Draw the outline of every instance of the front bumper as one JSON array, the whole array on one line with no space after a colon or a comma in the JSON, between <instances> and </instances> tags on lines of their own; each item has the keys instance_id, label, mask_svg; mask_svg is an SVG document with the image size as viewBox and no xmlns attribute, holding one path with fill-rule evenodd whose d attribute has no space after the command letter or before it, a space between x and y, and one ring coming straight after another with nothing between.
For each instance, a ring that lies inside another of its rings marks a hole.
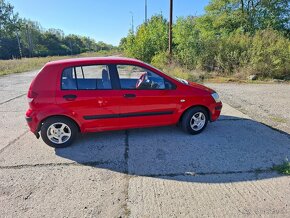
<instances>
[{"instance_id":1,"label":"front bumper","mask_svg":"<svg viewBox=\"0 0 290 218\"><path fill-rule=\"evenodd\" d=\"M212 122L216 121L219 117L221 113L222 107L222 102L218 102L220 103L215 103L212 108L211 111L210 121Z\"/></svg>"}]
</instances>

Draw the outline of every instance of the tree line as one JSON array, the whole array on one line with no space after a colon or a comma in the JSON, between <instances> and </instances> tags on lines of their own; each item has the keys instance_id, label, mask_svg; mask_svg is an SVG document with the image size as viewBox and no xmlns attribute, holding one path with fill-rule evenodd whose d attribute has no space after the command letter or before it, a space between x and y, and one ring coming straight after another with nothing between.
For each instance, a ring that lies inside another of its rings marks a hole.
<instances>
[{"instance_id":1,"label":"tree line","mask_svg":"<svg viewBox=\"0 0 290 218\"><path fill-rule=\"evenodd\" d=\"M26 57L55 56L53 55L70 55L79 54L85 52L105 50L110 50L114 48L114 46L101 42L96 42L95 40L88 37L71 34L66 36L63 31L59 29L51 29L45 30L39 23L25 19L19 17L18 13L15 13L12 5L4 0L0 0L0 59L8 59Z\"/></svg>"},{"instance_id":2,"label":"tree line","mask_svg":"<svg viewBox=\"0 0 290 218\"><path fill-rule=\"evenodd\" d=\"M136 32L129 31L128 36L120 40L120 48L124 51L126 55L140 59L161 68L172 62L189 70L198 69L217 72L222 75L240 74L245 75L253 74L263 78L268 77L282 79L290 79L290 28L289 17L290 13L288 0L211 0L209 4L205 9L205 14L201 16L197 16L179 17L173 26L173 57L168 57L168 21L161 15L154 15L148 22L141 25L137 28Z\"/></svg>"}]
</instances>

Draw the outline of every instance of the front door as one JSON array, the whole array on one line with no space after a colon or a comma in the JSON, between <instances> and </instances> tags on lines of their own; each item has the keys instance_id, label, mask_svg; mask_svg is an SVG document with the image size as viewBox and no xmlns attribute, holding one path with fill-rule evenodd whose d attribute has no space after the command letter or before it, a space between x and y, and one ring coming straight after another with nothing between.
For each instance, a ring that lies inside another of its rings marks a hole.
<instances>
[{"instance_id":1,"label":"front door","mask_svg":"<svg viewBox=\"0 0 290 218\"><path fill-rule=\"evenodd\" d=\"M174 85L159 75L147 69L132 65L116 65L116 69L118 73L120 84L120 99L119 103L120 109L120 126L123 128L141 127L161 125L168 125L174 122L173 116L176 111L177 104L176 99L176 90L174 89Z\"/></svg>"}]
</instances>

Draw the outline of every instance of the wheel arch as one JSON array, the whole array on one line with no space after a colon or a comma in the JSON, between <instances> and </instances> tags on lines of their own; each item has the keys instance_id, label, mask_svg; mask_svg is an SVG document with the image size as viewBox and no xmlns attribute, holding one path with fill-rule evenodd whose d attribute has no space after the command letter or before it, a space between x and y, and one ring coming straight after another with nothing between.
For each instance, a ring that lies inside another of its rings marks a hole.
<instances>
[{"instance_id":1,"label":"wheel arch","mask_svg":"<svg viewBox=\"0 0 290 218\"><path fill-rule=\"evenodd\" d=\"M81 130L80 126L76 120L71 117L70 117L66 115L52 115L48 116L44 118L40 121L38 126L37 131L38 132L40 131L43 124L46 120L51 118L55 118L60 117L58 118L63 118L67 119L71 121L77 126L78 132L81 132Z\"/></svg>"},{"instance_id":2,"label":"wheel arch","mask_svg":"<svg viewBox=\"0 0 290 218\"><path fill-rule=\"evenodd\" d=\"M181 122L183 118L185 113L191 109L196 107L200 107L206 110L207 112L207 114L210 121L211 119L211 114L209 108L203 105L193 105L187 108L187 109L183 111L180 117L178 122L180 123Z\"/></svg>"}]
</instances>

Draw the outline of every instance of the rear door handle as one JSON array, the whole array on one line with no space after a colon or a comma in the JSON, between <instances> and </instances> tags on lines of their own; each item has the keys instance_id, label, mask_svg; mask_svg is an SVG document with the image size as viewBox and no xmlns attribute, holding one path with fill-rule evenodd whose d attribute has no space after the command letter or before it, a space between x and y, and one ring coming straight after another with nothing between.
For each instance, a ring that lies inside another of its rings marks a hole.
<instances>
[{"instance_id":1,"label":"rear door handle","mask_svg":"<svg viewBox=\"0 0 290 218\"><path fill-rule=\"evenodd\" d=\"M78 97L75 95L69 94L71 95L65 95L62 97L68 101L72 101L76 99Z\"/></svg>"},{"instance_id":2,"label":"rear door handle","mask_svg":"<svg viewBox=\"0 0 290 218\"><path fill-rule=\"evenodd\" d=\"M135 98L137 96L134 94L124 94L124 98Z\"/></svg>"}]
</instances>

